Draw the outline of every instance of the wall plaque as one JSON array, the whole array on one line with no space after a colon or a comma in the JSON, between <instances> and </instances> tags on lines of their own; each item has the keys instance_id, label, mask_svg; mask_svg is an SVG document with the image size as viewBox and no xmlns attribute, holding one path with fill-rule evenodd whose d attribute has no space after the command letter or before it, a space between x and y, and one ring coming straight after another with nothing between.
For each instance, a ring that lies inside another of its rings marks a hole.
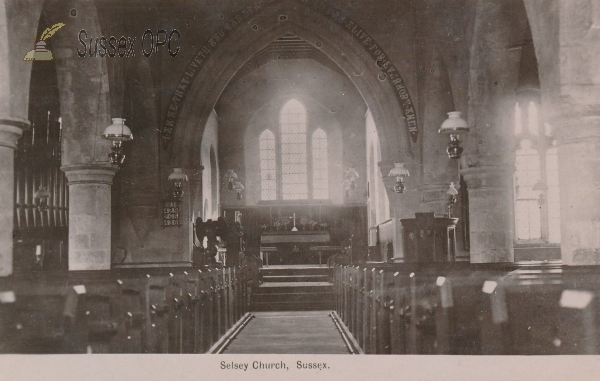
<instances>
[{"instance_id":1,"label":"wall plaque","mask_svg":"<svg viewBox=\"0 0 600 381\"><path fill-rule=\"evenodd\" d=\"M180 217L180 212L181 208L179 203L174 201L164 201L163 204L163 227L181 226Z\"/></svg>"}]
</instances>

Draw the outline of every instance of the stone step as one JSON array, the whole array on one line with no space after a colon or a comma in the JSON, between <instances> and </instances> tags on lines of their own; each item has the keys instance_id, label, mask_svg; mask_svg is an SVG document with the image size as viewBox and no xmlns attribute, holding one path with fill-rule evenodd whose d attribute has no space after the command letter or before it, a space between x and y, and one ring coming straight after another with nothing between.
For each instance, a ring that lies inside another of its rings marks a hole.
<instances>
[{"instance_id":1,"label":"stone step","mask_svg":"<svg viewBox=\"0 0 600 381\"><path fill-rule=\"evenodd\" d=\"M328 280L327 275L272 275L268 276L263 276L263 282L267 283L270 282L327 282Z\"/></svg>"},{"instance_id":2,"label":"stone step","mask_svg":"<svg viewBox=\"0 0 600 381\"><path fill-rule=\"evenodd\" d=\"M287 276L310 275L327 275L328 271L328 267L323 265L299 265L295 266L292 265L288 266L264 266L260 268L260 273L263 277L266 276Z\"/></svg>"},{"instance_id":3,"label":"stone step","mask_svg":"<svg viewBox=\"0 0 600 381\"><path fill-rule=\"evenodd\" d=\"M278 303L268 302L257 302L253 303L251 307L251 311L297 311L320 310L335 310L335 302L324 301L322 302L303 303L289 302L282 302Z\"/></svg>"},{"instance_id":4,"label":"stone step","mask_svg":"<svg viewBox=\"0 0 600 381\"><path fill-rule=\"evenodd\" d=\"M323 265L273 265L261 267L260 271L263 282L259 287L253 289L250 301L250 310L255 311L325 310L332 310L335 306L333 288L333 284L327 281L328 267Z\"/></svg>"},{"instance_id":5,"label":"stone step","mask_svg":"<svg viewBox=\"0 0 600 381\"><path fill-rule=\"evenodd\" d=\"M263 283L260 287L253 289L253 294L303 294L326 293L333 293L333 284L328 282L271 282L267 283Z\"/></svg>"},{"instance_id":6,"label":"stone step","mask_svg":"<svg viewBox=\"0 0 600 381\"><path fill-rule=\"evenodd\" d=\"M287 302L302 303L325 302L333 302L334 298L333 292L318 292L314 293L282 293L252 294L251 299L251 303L258 302L270 302L274 303Z\"/></svg>"}]
</instances>

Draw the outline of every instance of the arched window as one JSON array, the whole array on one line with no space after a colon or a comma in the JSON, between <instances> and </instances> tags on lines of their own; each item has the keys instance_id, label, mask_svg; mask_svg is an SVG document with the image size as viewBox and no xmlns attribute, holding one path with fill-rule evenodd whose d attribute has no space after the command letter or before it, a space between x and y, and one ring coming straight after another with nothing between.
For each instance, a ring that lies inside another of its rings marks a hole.
<instances>
[{"instance_id":1,"label":"arched window","mask_svg":"<svg viewBox=\"0 0 600 381\"><path fill-rule=\"evenodd\" d=\"M276 163L275 140L275 136L271 130L266 130L261 133L259 140L260 142L260 161L261 183L261 200L275 200L276 198L277 181L276 174Z\"/></svg>"},{"instance_id":2,"label":"arched window","mask_svg":"<svg viewBox=\"0 0 600 381\"><path fill-rule=\"evenodd\" d=\"M514 191L515 197L515 226L517 243L523 243L535 241L556 244L560 243L560 215L557 152L551 128L547 123L541 128L539 105L535 100L523 99L515 104L515 133L518 144L515 159Z\"/></svg>"},{"instance_id":3,"label":"arched window","mask_svg":"<svg viewBox=\"0 0 600 381\"><path fill-rule=\"evenodd\" d=\"M307 165L306 110L299 101L292 99L285 104L282 109L280 115L281 153L282 189L281 195L283 200L299 200L308 198Z\"/></svg>"},{"instance_id":4,"label":"arched window","mask_svg":"<svg viewBox=\"0 0 600 381\"><path fill-rule=\"evenodd\" d=\"M286 200L302 200L315 199L320 200L329 199L329 154L327 133L322 128L318 128L312 132L308 125L308 118L306 109L296 98L285 103L279 114L279 131L275 133L267 128L260 135L259 139L261 186L261 201ZM309 150L309 135L311 144Z\"/></svg>"},{"instance_id":5,"label":"arched window","mask_svg":"<svg viewBox=\"0 0 600 381\"><path fill-rule=\"evenodd\" d=\"M312 140L312 148L313 190L313 199L329 199L328 174L328 145L327 136L324 130L319 128L313 133Z\"/></svg>"}]
</instances>

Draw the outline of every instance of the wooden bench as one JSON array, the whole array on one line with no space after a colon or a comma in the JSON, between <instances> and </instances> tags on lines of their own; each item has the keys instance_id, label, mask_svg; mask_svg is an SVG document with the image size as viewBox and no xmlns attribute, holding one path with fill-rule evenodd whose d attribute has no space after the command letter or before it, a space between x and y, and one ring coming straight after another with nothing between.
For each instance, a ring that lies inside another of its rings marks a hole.
<instances>
[{"instance_id":1,"label":"wooden bench","mask_svg":"<svg viewBox=\"0 0 600 381\"><path fill-rule=\"evenodd\" d=\"M0 352L10 353L204 353L228 330L241 318L247 305L244 274L234 268L213 268L197 269L186 268L172 268L122 269L106 271L69 272L22 274L0 279Z\"/></svg>"},{"instance_id":2,"label":"wooden bench","mask_svg":"<svg viewBox=\"0 0 600 381\"><path fill-rule=\"evenodd\" d=\"M34 283L28 280L20 282L13 280L0 284L0 353L42 354L47 353L88 353L87 332L87 326L84 295L86 291L81 287L71 287L46 285L39 287Z\"/></svg>"},{"instance_id":3,"label":"wooden bench","mask_svg":"<svg viewBox=\"0 0 600 381\"><path fill-rule=\"evenodd\" d=\"M377 264L367 267L338 266L334 274L338 314L365 353L462 354L537 354L570 353L574 350L560 349L560 343L573 341L575 337L581 337L585 344L574 345L564 344L562 348L587 347L589 353L600 341L574 330L562 322L567 316L580 321L584 313L561 307L558 302L565 289L565 280L560 267L546 264L481 264L455 263L442 265L404 264L397 265ZM588 327L586 332L595 332L594 325L583 322L576 327ZM593 276L589 275L586 287L598 287ZM570 339L560 339L562 331L570 333ZM589 274L598 273L599 269L588 269ZM590 311L597 306L590 303ZM590 321L591 312L586 312Z\"/></svg>"}]
</instances>

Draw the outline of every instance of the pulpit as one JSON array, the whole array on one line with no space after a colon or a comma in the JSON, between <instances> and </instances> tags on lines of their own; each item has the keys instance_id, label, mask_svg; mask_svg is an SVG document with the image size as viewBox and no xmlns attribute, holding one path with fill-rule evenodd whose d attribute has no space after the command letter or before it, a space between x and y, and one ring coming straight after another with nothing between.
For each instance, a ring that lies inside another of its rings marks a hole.
<instances>
[{"instance_id":1,"label":"pulpit","mask_svg":"<svg viewBox=\"0 0 600 381\"><path fill-rule=\"evenodd\" d=\"M404 249L404 256L405 262L451 262L455 261L456 251L456 225L459 218L435 217L433 213L416 213L414 218L401 220L403 229Z\"/></svg>"},{"instance_id":2,"label":"pulpit","mask_svg":"<svg viewBox=\"0 0 600 381\"><path fill-rule=\"evenodd\" d=\"M324 230L317 231L278 231L272 232L266 231L261 234L260 247L261 258L266 266L269 264L269 258L277 257L276 263L281 264L306 263L318 262L316 258L313 261L312 254L317 253L319 256L319 262L323 261L322 252L330 252L331 247L327 246L330 241L330 235L328 231ZM270 264L274 264L272 260Z\"/></svg>"}]
</instances>

